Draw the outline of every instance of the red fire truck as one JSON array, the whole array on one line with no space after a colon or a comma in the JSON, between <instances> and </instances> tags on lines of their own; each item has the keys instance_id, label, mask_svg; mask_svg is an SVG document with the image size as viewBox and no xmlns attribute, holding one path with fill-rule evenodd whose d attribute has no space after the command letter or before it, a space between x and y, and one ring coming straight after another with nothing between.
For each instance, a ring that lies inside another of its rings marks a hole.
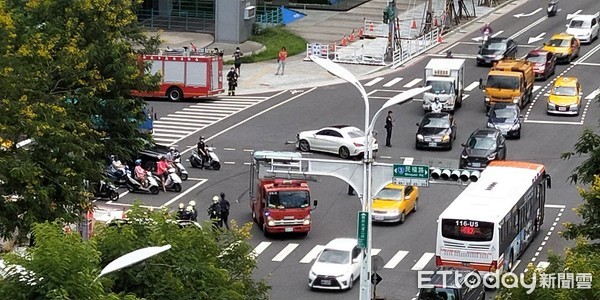
<instances>
[{"instance_id":1,"label":"red fire truck","mask_svg":"<svg viewBox=\"0 0 600 300\"><path fill-rule=\"evenodd\" d=\"M223 83L223 60L221 56L217 54L192 52L186 49L166 51L156 55L140 55L140 62L142 66L147 62L150 66L149 73L154 74L158 73L162 75L162 79L158 90L145 92L139 91L132 91L132 95L143 97L165 97L172 101L179 101L185 98L206 97L224 92Z\"/></svg>"},{"instance_id":2,"label":"red fire truck","mask_svg":"<svg viewBox=\"0 0 600 300\"><path fill-rule=\"evenodd\" d=\"M307 183L307 178L303 175L288 174L287 171L300 171L300 164L293 159L301 158L301 154L293 152L257 151L252 154L249 195L250 194L249 202L253 219L262 229L265 236L274 233L299 233L305 235L311 230L311 212L317 205L316 199L311 207L310 190Z\"/></svg>"}]
</instances>

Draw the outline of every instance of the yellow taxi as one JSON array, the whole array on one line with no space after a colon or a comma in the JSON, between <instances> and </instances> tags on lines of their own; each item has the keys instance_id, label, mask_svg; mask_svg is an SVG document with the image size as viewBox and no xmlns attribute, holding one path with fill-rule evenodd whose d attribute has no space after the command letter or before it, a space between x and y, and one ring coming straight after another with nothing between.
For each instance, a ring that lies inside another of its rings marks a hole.
<instances>
[{"instance_id":1,"label":"yellow taxi","mask_svg":"<svg viewBox=\"0 0 600 300\"><path fill-rule=\"evenodd\" d=\"M565 33L561 33L553 35L549 41L544 44L543 50L548 51L553 53L556 57L557 62L571 62L574 58L578 56L580 52L580 42L574 35Z\"/></svg>"},{"instance_id":2,"label":"yellow taxi","mask_svg":"<svg viewBox=\"0 0 600 300\"><path fill-rule=\"evenodd\" d=\"M578 115L581 109L581 99L582 93L580 84L577 78L573 77L564 77L558 76L551 89L548 97L547 112L550 114Z\"/></svg>"},{"instance_id":3,"label":"yellow taxi","mask_svg":"<svg viewBox=\"0 0 600 300\"><path fill-rule=\"evenodd\" d=\"M412 186L406 186L392 183L385 186L376 196L373 201L373 209L372 222L396 222L403 223L409 213L417 210L419 195L419 191L418 187Z\"/></svg>"}]
</instances>

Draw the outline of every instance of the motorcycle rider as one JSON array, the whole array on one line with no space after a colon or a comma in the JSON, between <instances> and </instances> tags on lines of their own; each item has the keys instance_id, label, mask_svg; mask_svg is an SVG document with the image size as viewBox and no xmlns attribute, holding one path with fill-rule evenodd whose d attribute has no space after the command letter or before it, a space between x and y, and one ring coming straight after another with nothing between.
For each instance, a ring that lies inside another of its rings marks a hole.
<instances>
[{"instance_id":1,"label":"motorcycle rider","mask_svg":"<svg viewBox=\"0 0 600 300\"><path fill-rule=\"evenodd\" d=\"M487 40L486 36L490 36L493 32L492 27L491 29L490 23L484 23L486 24L482 27L481 31L484 37L483 41L485 42Z\"/></svg>"},{"instance_id":2,"label":"motorcycle rider","mask_svg":"<svg viewBox=\"0 0 600 300\"><path fill-rule=\"evenodd\" d=\"M110 156L111 160L111 170L114 175L118 178L120 178L124 175L126 174L126 166L120 161L116 155L112 155Z\"/></svg>"},{"instance_id":3,"label":"motorcycle rider","mask_svg":"<svg viewBox=\"0 0 600 300\"><path fill-rule=\"evenodd\" d=\"M146 176L146 171L141 165L142 161L141 159L137 159L135 162L136 167L135 167L134 171L136 179L139 180L142 185L142 187L147 188L148 184L148 182Z\"/></svg>"},{"instance_id":4,"label":"motorcycle rider","mask_svg":"<svg viewBox=\"0 0 600 300\"><path fill-rule=\"evenodd\" d=\"M177 157L176 149L175 148L171 146L165 156L166 157L166 161L172 166L174 161Z\"/></svg>"},{"instance_id":5,"label":"motorcycle rider","mask_svg":"<svg viewBox=\"0 0 600 300\"><path fill-rule=\"evenodd\" d=\"M449 58L453 58L452 52L453 51L449 50L446 52L446 56L444 57Z\"/></svg>"},{"instance_id":6,"label":"motorcycle rider","mask_svg":"<svg viewBox=\"0 0 600 300\"><path fill-rule=\"evenodd\" d=\"M441 103L440 102L439 98L436 97L433 102L431 108L433 113L439 113L441 112L443 107Z\"/></svg>"},{"instance_id":7,"label":"motorcycle rider","mask_svg":"<svg viewBox=\"0 0 600 300\"><path fill-rule=\"evenodd\" d=\"M198 153L202 159L201 166L204 167L204 165L208 160L208 150L206 145L204 136L201 136L197 145L197 149Z\"/></svg>"},{"instance_id":8,"label":"motorcycle rider","mask_svg":"<svg viewBox=\"0 0 600 300\"><path fill-rule=\"evenodd\" d=\"M168 170L169 166L167 162L166 157L162 155L159 155L158 158L159 160L156 165L156 173L161 179L162 183L163 191L166 192L166 182L168 174Z\"/></svg>"},{"instance_id":9,"label":"motorcycle rider","mask_svg":"<svg viewBox=\"0 0 600 300\"><path fill-rule=\"evenodd\" d=\"M177 219L180 220L187 220L188 218L188 216L187 216L184 203L180 203L178 207L177 215Z\"/></svg>"},{"instance_id":10,"label":"motorcycle rider","mask_svg":"<svg viewBox=\"0 0 600 300\"><path fill-rule=\"evenodd\" d=\"M213 202L207 211L209 217L215 229L217 228L221 228L222 224L221 213L221 209L220 200L219 196L215 195L213 198Z\"/></svg>"},{"instance_id":11,"label":"motorcycle rider","mask_svg":"<svg viewBox=\"0 0 600 300\"><path fill-rule=\"evenodd\" d=\"M188 204L191 208L192 206L192 213L191 220L197 222L198 214L198 212L196 208L196 204L194 200L190 200Z\"/></svg>"}]
</instances>

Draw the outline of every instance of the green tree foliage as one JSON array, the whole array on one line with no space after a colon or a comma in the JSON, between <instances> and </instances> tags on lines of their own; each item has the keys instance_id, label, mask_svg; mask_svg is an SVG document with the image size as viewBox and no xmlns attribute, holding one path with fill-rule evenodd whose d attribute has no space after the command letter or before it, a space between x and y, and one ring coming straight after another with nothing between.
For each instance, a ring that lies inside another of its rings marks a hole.
<instances>
[{"instance_id":1,"label":"green tree foliage","mask_svg":"<svg viewBox=\"0 0 600 300\"><path fill-rule=\"evenodd\" d=\"M99 299L106 300L113 299L136 300L135 296L121 296L105 290L102 285L102 281L94 281L99 273L100 254L95 248L93 243L83 242L77 234L65 234L58 222L52 223L37 224L34 229L37 239L37 245L29 249L27 254L21 255L14 253L7 254L4 258L4 263L8 266L5 270L8 275L0 282L0 299L28 300L33 299Z\"/></svg>"},{"instance_id":2,"label":"green tree foliage","mask_svg":"<svg viewBox=\"0 0 600 300\"><path fill-rule=\"evenodd\" d=\"M30 224L60 218L70 221L75 220L85 208L86 199L83 185L84 179L94 182L100 180L108 154L116 154L123 158L129 158L149 141L150 136L138 133L136 121L142 121L144 101L128 96L131 89L147 90L156 85L156 78L139 74L137 56L131 45L145 45L150 42L140 31L134 10L141 0L127 1L92 0L0 0L0 138L16 142L25 138L32 138L36 142L29 150L19 149L14 145L0 152L0 195L20 195L19 201L8 201L4 198L0 199L0 236L11 236L17 228L22 235L28 233ZM102 120L103 127L93 123L92 116Z\"/></svg>"},{"instance_id":3,"label":"green tree foliage","mask_svg":"<svg viewBox=\"0 0 600 300\"><path fill-rule=\"evenodd\" d=\"M573 151L562 154L562 159L569 159L575 156L587 156L586 160L574 169L570 178L572 182L577 183L589 184L593 182L595 175L600 175L600 136L591 129L587 128L583 130L583 131L575 145Z\"/></svg>"},{"instance_id":4,"label":"green tree foliage","mask_svg":"<svg viewBox=\"0 0 600 300\"><path fill-rule=\"evenodd\" d=\"M575 210L578 216L582 218L582 222L577 224L571 223L565 223L566 230L561 234L568 239L575 239L579 237L582 237L589 240L597 242L600 237L600 176L596 175L595 174L593 183L587 190L580 188L579 191L580 195L583 199L583 203L577 208Z\"/></svg>"},{"instance_id":5,"label":"green tree foliage","mask_svg":"<svg viewBox=\"0 0 600 300\"><path fill-rule=\"evenodd\" d=\"M268 288L265 282L252 280L252 272L256 266L255 257L251 256L252 247L245 241L249 237L250 223L240 229L233 225L230 231L213 230L208 222L202 229L192 226L182 229L164 212L144 212L137 207L126 214L131 223L120 226L105 227L96 239L98 249L102 254L103 265L128 252L148 246L170 244L172 249L152 258L150 262L122 270L109 276L115 281L113 291L121 293L129 293L148 299L221 299L259 300L268 299Z\"/></svg>"}]
</instances>

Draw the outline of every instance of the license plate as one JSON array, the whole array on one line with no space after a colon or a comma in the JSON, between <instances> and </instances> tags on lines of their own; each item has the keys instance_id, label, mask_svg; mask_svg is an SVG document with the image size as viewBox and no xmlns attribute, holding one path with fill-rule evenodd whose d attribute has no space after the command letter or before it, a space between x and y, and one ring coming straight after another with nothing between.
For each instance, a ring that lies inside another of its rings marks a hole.
<instances>
[{"instance_id":1,"label":"license plate","mask_svg":"<svg viewBox=\"0 0 600 300\"><path fill-rule=\"evenodd\" d=\"M491 60L487 59L489 60L485 60L485 63L491 63Z\"/></svg>"},{"instance_id":2,"label":"license plate","mask_svg":"<svg viewBox=\"0 0 600 300\"><path fill-rule=\"evenodd\" d=\"M481 163L477 162L472 163L472 166L475 167L480 167L481 165Z\"/></svg>"},{"instance_id":3,"label":"license plate","mask_svg":"<svg viewBox=\"0 0 600 300\"><path fill-rule=\"evenodd\" d=\"M293 228L291 227L286 227L285 230L285 232L293 232Z\"/></svg>"},{"instance_id":4,"label":"license plate","mask_svg":"<svg viewBox=\"0 0 600 300\"><path fill-rule=\"evenodd\" d=\"M435 142L430 142L428 145L431 147L436 147L437 145L437 143Z\"/></svg>"},{"instance_id":5,"label":"license plate","mask_svg":"<svg viewBox=\"0 0 600 300\"><path fill-rule=\"evenodd\" d=\"M382 216L374 216L374 219L377 220L384 220L384 217Z\"/></svg>"},{"instance_id":6,"label":"license plate","mask_svg":"<svg viewBox=\"0 0 600 300\"><path fill-rule=\"evenodd\" d=\"M560 111L564 111L562 112L566 111L566 107L559 107L558 110Z\"/></svg>"},{"instance_id":7,"label":"license plate","mask_svg":"<svg viewBox=\"0 0 600 300\"><path fill-rule=\"evenodd\" d=\"M321 280L321 284L324 285L331 285L331 280Z\"/></svg>"}]
</instances>

